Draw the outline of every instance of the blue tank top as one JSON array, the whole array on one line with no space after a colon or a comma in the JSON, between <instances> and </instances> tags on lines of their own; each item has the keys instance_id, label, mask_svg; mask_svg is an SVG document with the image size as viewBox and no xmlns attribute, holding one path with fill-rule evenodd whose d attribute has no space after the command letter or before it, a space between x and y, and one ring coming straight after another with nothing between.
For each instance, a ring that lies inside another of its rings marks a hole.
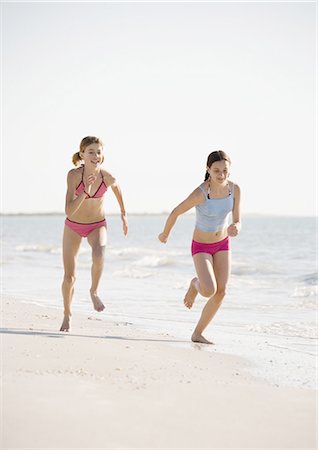
<instances>
[{"instance_id":1,"label":"blue tank top","mask_svg":"<svg viewBox=\"0 0 318 450\"><path fill-rule=\"evenodd\" d=\"M200 230L206 232L215 232L223 230L228 224L228 218L233 208L234 202L234 183L232 183L232 189L227 197L221 198L208 198L207 193L202 183L199 187L204 194L205 200L203 203L196 206L196 222L195 227Z\"/></svg>"}]
</instances>

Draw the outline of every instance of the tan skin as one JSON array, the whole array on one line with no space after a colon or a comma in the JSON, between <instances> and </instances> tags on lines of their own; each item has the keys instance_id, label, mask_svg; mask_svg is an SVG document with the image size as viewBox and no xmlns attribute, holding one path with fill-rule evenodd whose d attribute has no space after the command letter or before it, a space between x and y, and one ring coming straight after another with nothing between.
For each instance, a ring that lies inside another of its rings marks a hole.
<instances>
[{"instance_id":1,"label":"tan skin","mask_svg":"<svg viewBox=\"0 0 318 450\"><path fill-rule=\"evenodd\" d=\"M227 285L230 273L230 251L221 251L212 256L206 253L198 253L193 256L197 276L191 280L190 285L184 299L185 306L190 309L192 307L198 293L208 298L208 300L202 312L198 323L191 337L191 341L207 344L212 344L212 342L206 339L202 334L217 312L224 298ZM222 240L228 236L233 237L237 236L241 229L240 196L240 187L235 183L234 190L234 204L232 212L232 223L226 228L217 232L205 232L199 229L195 228L193 234L193 240L202 243L214 243ZM210 185L211 192L210 198L225 198L228 194L228 185L232 190L232 182L228 181L230 165L228 161L215 161L207 170L210 175L210 180L204 183L204 187L207 193ZM194 207L204 202L205 198L201 190L197 187L189 196L172 211L167 220L163 231L158 237L162 243L166 243L168 239L169 235L179 216Z\"/></svg>"},{"instance_id":2,"label":"tan skin","mask_svg":"<svg viewBox=\"0 0 318 450\"><path fill-rule=\"evenodd\" d=\"M103 147L99 144L96 143L88 145L80 155L84 165L84 175L83 180L86 193L92 196L97 190L102 180L101 172L107 186L111 188L114 193L120 208L124 235L126 236L128 231L128 225L121 191L119 186L114 177L108 172L100 168L103 158ZM86 195L83 191L77 198L75 194L76 187L80 184L82 178L83 168L71 169L67 178L67 188L65 210L67 217L71 220L80 223L91 223L103 220L105 216L103 208L103 198L94 198L86 199ZM63 251L64 277L62 287L64 306L64 316L60 331L70 331L71 304L74 292L75 275L77 259L82 237L65 225L63 239ZM104 261L104 256L107 238L106 227L101 227L94 230L87 236L87 240L92 249L92 263L91 274L92 282L90 290L91 299L95 310L99 312L103 311L105 307L99 297L97 292L103 269Z\"/></svg>"}]
</instances>

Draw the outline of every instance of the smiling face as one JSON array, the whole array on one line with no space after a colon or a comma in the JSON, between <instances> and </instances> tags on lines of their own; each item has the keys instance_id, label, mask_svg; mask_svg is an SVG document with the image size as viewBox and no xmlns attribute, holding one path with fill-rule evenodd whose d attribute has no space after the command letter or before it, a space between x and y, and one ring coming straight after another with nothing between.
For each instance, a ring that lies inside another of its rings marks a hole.
<instances>
[{"instance_id":1,"label":"smiling face","mask_svg":"<svg viewBox=\"0 0 318 450\"><path fill-rule=\"evenodd\" d=\"M86 166L89 166L97 168L103 161L103 148L101 144L97 143L93 143L89 145L82 151L80 153L81 158L83 159Z\"/></svg>"},{"instance_id":2,"label":"smiling face","mask_svg":"<svg viewBox=\"0 0 318 450\"><path fill-rule=\"evenodd\" d=\"M225 160L220 160L222 161L216 161L212 163L211 168L207 167L207 171L210 175L211 179L211 181L220 184L222 184L226 182L229 176L230 164L229 162Z\"/></svg>"}]
</instances>

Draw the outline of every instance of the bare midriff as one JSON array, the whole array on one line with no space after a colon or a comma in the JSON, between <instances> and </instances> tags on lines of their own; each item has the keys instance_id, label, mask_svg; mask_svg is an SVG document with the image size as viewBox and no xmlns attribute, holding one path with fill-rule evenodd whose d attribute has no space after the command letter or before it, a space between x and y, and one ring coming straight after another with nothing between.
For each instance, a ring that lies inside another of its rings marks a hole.
<instances>
[{"instance_id":1,"label":"bare midriff","mask_svg":"<svg viewBox=\"0 0 318 450\"><path fill-rule=\"evenodd\" d=\"M85 199L83 203L80 207L72 216L68 216L69 220L80 223L93 223L101 221L105 218L105 215L103 205L103 198L101 197L99 198L91 198Z\"/></svg>"},{"instance_id":2,"label":"bare midriff","mask_svg":"<svg viewBox=\"0 0 318 450\"><path fill-rule=\"evenodd\" d=\"M197 242L204 243L213 243L218 242L224 239L228 236L227 232L227 228L224 228L223 230L215 232L206 232L201 230L197 228L196 227L193 233L193 240Z\"/></svg>"}]
</instances>

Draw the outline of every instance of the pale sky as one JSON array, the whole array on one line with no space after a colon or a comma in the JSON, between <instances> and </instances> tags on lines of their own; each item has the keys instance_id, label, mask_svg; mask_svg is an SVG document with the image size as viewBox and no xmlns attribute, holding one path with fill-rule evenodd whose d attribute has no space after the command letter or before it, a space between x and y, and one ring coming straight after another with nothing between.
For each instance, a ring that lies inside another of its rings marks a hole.
<instances>
[{"instance_id":1,"label":"pale sky","mask_svg":"<svg viewBox=\"0 0 318 450\"><path fill-rule=\"evenodd\" d=\"M316 184L316 115L315 2L158 2L20 3L2 3L2 213L33 212L63 212L67 171L72 168L71 159L84 135L100 136L105 144L105 168L116 177L122 189L128 213L158 212L169 211L186 197L203 181L207 156L212 151L222 149L232 158L231 179L241 185L244 213L296 215L314 215ZM106 213L119 211L111 191L106 194Z\"/></svg>"}]
</instances>

